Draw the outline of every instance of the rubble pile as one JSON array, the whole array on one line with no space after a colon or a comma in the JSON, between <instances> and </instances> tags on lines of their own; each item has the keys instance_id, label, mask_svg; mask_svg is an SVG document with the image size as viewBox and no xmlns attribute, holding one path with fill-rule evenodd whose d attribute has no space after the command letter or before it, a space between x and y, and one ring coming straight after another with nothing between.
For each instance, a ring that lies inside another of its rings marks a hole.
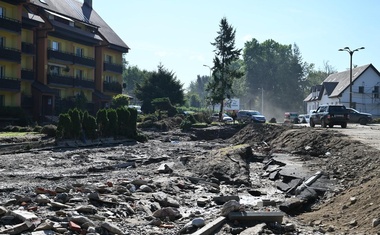
<instances>
[{"instance_id":1,"label":"rubble pile","mask_svg":"<svg viewBox=\"0 0 380 235\"><path fill-rule=\"evenodd\" d=\"M350 184L355 185L359 180L343 177L342 170L334 168L333 164L350 152L343 148L346 138L327 131L311 131L273 125L248 125L242 129L236 128L236 135L231 135L232 129L228 127L228 134L221 134L223 127L200 130L186 133L177 130L165 132L147 132L150 141L144 143L122 140L104 140L86 145L73 141L57 145L37 144L21 151L14 146L1 147L0 178L0 234L163 234L216 234L220 235L269 233L282 234L316 234L333 233L361 226L361 220L350 220L345 227L331 225L324 221L327 211L319 214L303 213L322 206L324 201L337 211L339 194ZM355 198L341 198L348 204L338 210L348 210L357 206L365 206L363 198L355 190ZM362 167L365 162L365 157L358 157L359 144L352 141L356 151L348 158ZM321 150L312 139L321 139L330 138L329 142L336 143L337 147L329 146ZM349 174L364 175L356 166L350 166L347 161L339 163L341 169L354 169ZM375 189L370 177L362 180L368 181L368 191ZM368 170L368 176L374 175L375 171ZM373 169L372 164L364 169ZM303 138L294 139L297 135ZM367 207L374 209L374 205ZM297 219L302 218L305 223Z\"/></svg>"}]
</instances>

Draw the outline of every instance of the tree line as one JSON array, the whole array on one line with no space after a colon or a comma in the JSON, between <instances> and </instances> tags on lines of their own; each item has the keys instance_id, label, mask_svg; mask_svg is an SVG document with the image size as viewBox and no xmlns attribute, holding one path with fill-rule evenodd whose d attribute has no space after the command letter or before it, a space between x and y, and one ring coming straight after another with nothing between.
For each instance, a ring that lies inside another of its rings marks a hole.
<instances>
[{"instance_id":1,"label":"tree line","mask_svg":"<svg viewBox=\"0 0 380 235\"><path fill-rule=\"evenodd\" d=\"M337 72L328 62L324 62L324 68L315 69L315 64L304 62L298 44L288 45L282 44L271 39L261 42L254 38L246 42L243 48L235 48L235 29L228 22L224 16L220 22L215 41L210 43L215 47L211 77L206 75L198 75L190 84L186 93L183 85L173 72L165 68L161 63L156 71L141 70L136 66L127 65L123 73L123 78L126 85L125 89L128 94L135 97L142 102L142 112L150 113L155 111L150 101L156 98L168 97L173 105L184 105L201 108L213 104L220 103L223 110L223 100L227 98L238 97L241 103L248 107L260 107L261 100L265 93L265 102L289 111L303 111L303 99L309 94L312 86L319 84L329 75Z\"/></svg>"}]
</instances>

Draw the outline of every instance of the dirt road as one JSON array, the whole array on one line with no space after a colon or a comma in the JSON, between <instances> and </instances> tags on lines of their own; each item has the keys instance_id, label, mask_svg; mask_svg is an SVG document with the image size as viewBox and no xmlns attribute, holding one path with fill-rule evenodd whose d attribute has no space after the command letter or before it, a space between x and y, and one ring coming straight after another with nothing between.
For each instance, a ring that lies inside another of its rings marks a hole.
<instances>
[{"instance_id":1,"label":"dirt road","mask_svg":"<svg viewBox=\"0 0 380 235\"><path fill-rule=\"evenodd\" d=\"M346 129L342 128L333 128L340 132L351 137L353 140L357 140L361 142L377 149L380 150L380 124L358 125L360 124L349 124Z\"/></svg>"}]
</instances>

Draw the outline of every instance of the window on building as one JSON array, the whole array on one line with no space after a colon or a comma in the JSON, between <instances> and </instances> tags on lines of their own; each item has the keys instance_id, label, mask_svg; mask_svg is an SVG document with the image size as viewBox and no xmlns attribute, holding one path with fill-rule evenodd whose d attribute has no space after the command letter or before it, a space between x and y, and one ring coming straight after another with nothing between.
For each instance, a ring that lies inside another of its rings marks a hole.
<instances>
[{"instance_id":1,"label":"window on building","mask_svg":"<svg viewBox=\"0 0 380 235\"><path fill-rule=\"evenodd\" d=\"M83 57L84 53L84 52L83 48L81 48L77 47L76 50L76 56Z\"/></svg>"},{"instance_id":2,"label":"window on building","mask_svg":"<svg viewBox=\"0 0 380 235\"><path fill-rule=\"evenodd\" d=\"M4 95L0 95L0 107L6 106L5 105L5 99Z\"/></svg>"},{"instance_id":3,"label":"window on building","mask_svg":"<svg viewBox=\"0 0 380 235\"><path fill-rule=\"evenodd\" d=\"M55 41L53 41L52 44L52 50L57 51L61 50L60 49L60 43Z\"/></svg>"},{"instance_id":4,"label":"window on building","mask_svg":"<svg viewBox=\"0 0 380 235\"><path fill-rule=\"evenodd\" d=\"M112 56L108 55L106 55L105 58L105 62L108 63L112 63L112 58L113 60Z\"/></svg>"},{"instance_id":5,"label":"window on building","mask_svg":"<svg viewBox=\"0 0 380 235\"><path fill-rule=\"evenodd\" d=\"M106 75L105 78L105 82L110 83L112 81L112 77L108 75Z\"/></svg>"},{"instance_id":6,"label":"window on building","mask_svg":"<svg viewBox=\"0 0 380 235\"><path fill-rule=\"evenodd\" d=\"M2 7L0 7L0 18L4 18L5 16L5 9Z\"/></svg>"},{"instance_id":7,"label":"window on building","mask_svg":"<svg viewBox=\"0 0 380 235\"><path fill-rule=\"evenodd\" d=\"M0 47L5 47L5 37L1 37L0 35Z\"/></svg>"},{"instance_id":8,"label":"window on building","mask_svg":"<svg viewBox=\"0 0 380 235\"><path fill-rule=\"evenodd\" d=\"M5 76L5 67L4 66L0 66L0 79L4 78Z\"/></svg>"},{"instance_id":9,"label":"window on building","mask_svg":"<svg viewBox=\"0 0 380 235\"><path fill-rule=\"evenodd\" d=\"M373 93L373 98L379 98L379 86L374 86Z\"/></svg>"},{"instance_id":10,"label":"window on building","mask_svg":"<svg viewBox=\"0 0 380 235\"><path fill-rule=\"evenodd\" d=\"M50 68L50 74L53 75L59 75L60 73L60 67L51 65Z\"/></svg>"},{"instance_id":11,"label":"window on building","mask_svg":"<svg viewBox=\"0 0 380 235\"><path fill-rule=\"evenodd\" d=\"M359 86L359 88L358 92L362 94L364 93L364 86Z\"/></svg>"},{"instance_id":12,"label":"window on building","mask_svg":"<svg viewBox=\"0 0 380 235\"><path fill-rule=\"evenodd\" d=\"M75 73L75 77L78 79L83 79L83 70L77 69Z\"/></svg>"}]
</instances>

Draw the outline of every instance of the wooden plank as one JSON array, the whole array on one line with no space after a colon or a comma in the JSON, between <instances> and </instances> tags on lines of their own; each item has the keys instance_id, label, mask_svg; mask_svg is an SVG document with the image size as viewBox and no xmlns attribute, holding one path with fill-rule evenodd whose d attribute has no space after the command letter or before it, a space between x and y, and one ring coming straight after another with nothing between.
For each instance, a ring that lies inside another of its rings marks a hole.
<instances>
[{"instance_id":1,"label":"wooden plank","mask_svg":"<svg viewBox=\"0 0 380 235\"><path fill-rule=\"evenodd\" d=\"M198 230L194 233L191 234L194 235L208 235L213 234L213 233L216 229L220 228L223 223L225 223L226 219L226 217L222 216L220 217L219 217L210 223L206 224L205 226Z\"/></svg>"}]
</instances>

